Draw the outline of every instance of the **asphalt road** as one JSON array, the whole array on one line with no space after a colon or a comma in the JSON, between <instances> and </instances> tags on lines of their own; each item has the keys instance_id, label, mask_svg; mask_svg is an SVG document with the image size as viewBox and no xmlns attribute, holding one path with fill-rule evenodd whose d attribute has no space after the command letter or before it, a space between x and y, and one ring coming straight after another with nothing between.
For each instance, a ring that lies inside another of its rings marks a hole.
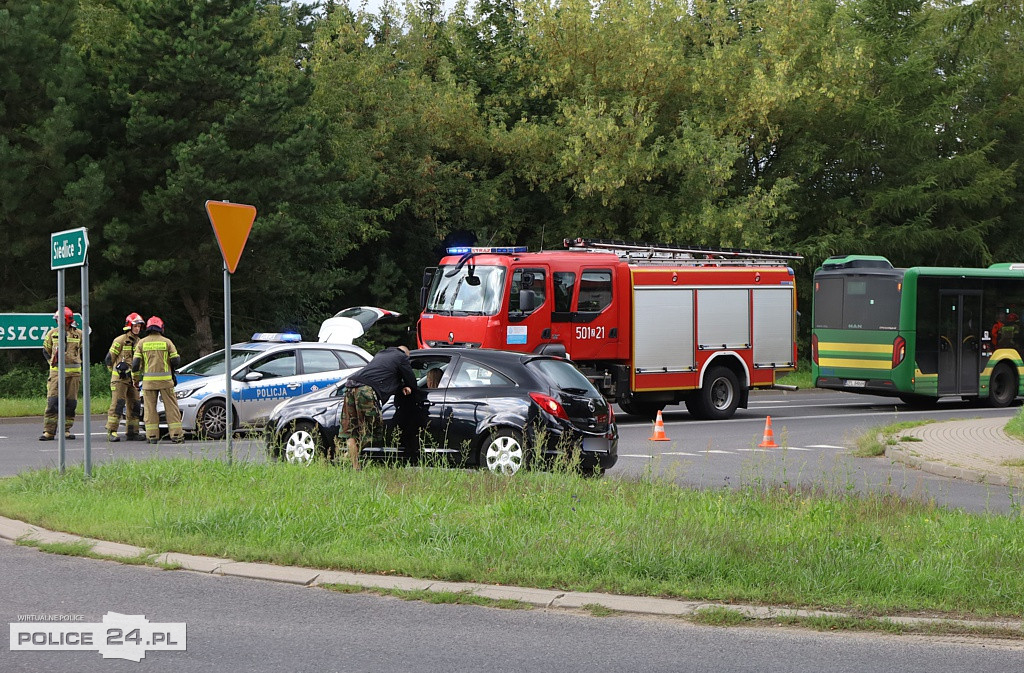
<instances>
[{"instance_id":1,"label":"asphalt road","mask_svg":"<svg viewBox=\"0 0 1024 673\"><path fill-rule=\"evenodd\" d=\"M28 615L79 615L83 623L99 623L108 611L144 616L154 623L185 622L187 631L186 651L150 651L141 662L102 658L98 652L16 651L0 647L0 670L10 673L46 670L93 672L175 671L179 672L382 671L429 673L548 671L591 673L598 671L750 672L773 671L805 672L838 671L922 673L944 672L997 673L1020 670L1024 643L947 637L898 637L845 633L818 633L777 627L709 628L671 619L605 617L546 610L515 611L471 606L437 605L362 594L347 595L320 589L178 571L171 572L81 558L52 555L0 541L0 620L15 624Z\"/></svg>"},{"instance_id":2,"label":"asphalt road","mask_svg":"<svg viewBox=\"0 0 1024 673\"><path fill-rule=\"evenodd\" d=\"M745 484L778 484L861 492L886 492L973 511L1009 512L1022 501L1019 489L963 482L916 470L883 458L854 458L850 453L858 437L874 427L905 420L935 419L944 420L994 415L1010 419L1020 408L994 409L945 400L932 410L918 412L888 398L810 390L793 392L768 391L751 394L750 409L741 409L727 421L696 421L681 407L671 407L663 414L669 442L652 442L652 423L620 413L617 417L620 430L619 461L606 478L634 478L651 473L683 485L706 488L735 487ZM41 422L37 419L0 421L0 476L58 464L57 442L38 442ZM163 456L224 457L225 442L202 442L190 439L182 446L164 441L154 447L143 442L106 443L101 420L92 422L93 464L112 459ZM261 436L235 437L232 456L240 460L266 460ZM80 438L66 443L66 465L81 464L84 459L82 418L75 426ZM771 418L777 449L759 449L768 414Z\"/></svg>"}]
</instances>

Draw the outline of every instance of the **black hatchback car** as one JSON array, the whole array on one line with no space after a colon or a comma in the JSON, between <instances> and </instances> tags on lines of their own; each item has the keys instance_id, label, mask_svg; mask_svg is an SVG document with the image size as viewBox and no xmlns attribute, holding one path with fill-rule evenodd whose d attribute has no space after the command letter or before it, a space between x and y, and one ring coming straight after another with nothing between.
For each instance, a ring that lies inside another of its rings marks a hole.
<instances>
[{"instance_id":1,"label":"black hatchback car","mask_svg":"<svg viewBox=\"0 0 1024 673\"><path fill-rule=\"evenodd\" d=\"M458 465L476 465L507 474L515 473L526 463L542 457L541 465L578 452L583 470L608 469L616 464L618 435L611 407L587 378L568 361L551 356L478 349L445 349L414 350L410 357L419 385L412 395L386 401L382 410L385 432L361 453L366 457L399 454L413 460L432 454L442 454ZM332 454L339 430L344 382L282 403L272 411L266 430L267 444L273 458L306 463L319 454Z\"/></svg>"}]
</instances>

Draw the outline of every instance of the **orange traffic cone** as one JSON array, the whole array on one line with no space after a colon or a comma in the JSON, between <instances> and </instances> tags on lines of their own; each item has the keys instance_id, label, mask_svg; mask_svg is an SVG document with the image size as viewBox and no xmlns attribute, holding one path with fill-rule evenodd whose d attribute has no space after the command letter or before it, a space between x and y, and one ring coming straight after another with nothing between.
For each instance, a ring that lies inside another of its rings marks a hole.
<instances>
[{"instance_id":1,"label":"orange traffic cone","mask_svg":"<svg viewBox=\"0 0 1024 673\"><path fill-rule=\"evenodd\" d=\"M771 420L770 416L766 416L766 420L763 437L763 441L759 444L759 448L779 448L779 446L775 443L773 433Z\"/></svg>"},{"instance_id":2,"label":"orange traffic cone","mask_svg":"<svg viewBox=\"0 0 1024 673\"><path fill-rule=\"evenodd\" d=\"M648 439L651 441L670 441L666 434L661 409L657 413L656 421L654 427L653 435Z\"/></svg>"}]
</instances>

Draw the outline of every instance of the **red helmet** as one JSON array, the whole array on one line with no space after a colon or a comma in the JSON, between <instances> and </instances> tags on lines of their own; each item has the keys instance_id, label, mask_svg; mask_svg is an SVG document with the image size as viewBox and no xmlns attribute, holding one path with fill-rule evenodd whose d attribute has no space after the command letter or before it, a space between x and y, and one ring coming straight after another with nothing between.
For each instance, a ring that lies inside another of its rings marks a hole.
<instances>
[{"instance_id":1,"label":"red helmet","mask_svg":"<svg viewBox=\"0 0 1024 673\"><path fill-rule=\"evenodd\" d=\"M138 324L145 325L145 319L139 314L134 312L125 317L125 330L131 329L134 324Z\"/></svg>"},{"instance_id":2,"label":"red helmet","mask_svg":"<svg viewBox=\"0 0 1024 673\"><path fill-rule=\"evenodd\" d=\"M162 332L164 328L164 324L161 318L152 315L146 323L147 330L158 330Z\"/></svg>"},{"instance_id":3,"label":"red helmet","mask_svg":"<svg viewBox=\"0 0 1024 673\"><path fill-rule=\"evenodd\" d=\"M64 307L63 312L64 317L65 321L68 326L72 326L74 322L74 315L72 311L69 307ZM59 319L61 314L59 310L54 316L55 321Z\"/></svg>"}]
</instances>

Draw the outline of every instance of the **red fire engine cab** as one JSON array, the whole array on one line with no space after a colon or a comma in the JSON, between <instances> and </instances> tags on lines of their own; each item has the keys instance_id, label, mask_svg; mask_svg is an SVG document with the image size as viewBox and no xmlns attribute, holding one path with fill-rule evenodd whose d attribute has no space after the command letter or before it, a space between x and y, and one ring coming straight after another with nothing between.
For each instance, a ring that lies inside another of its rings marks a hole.
<instances>
[{"instance_id":1,"label":"red fire engine cab","mask_svg":"<svg viewBox=\"0 0 1024 673\"><path fill-rule=\"evenodd\" d=\"M416 327L420 348L475 347L561 355L568 358L627 413L653 417L668 404L684 403L692 416L711 420L730 417L737 407L746 407L749 389L775 386L776 375L796 367L796 302L794 274L787 262L801 258L796 254L578 239L564 242L565 249L530 253L524 248L450 248L438 267L426 269L421 296L423 310Z\"/></svg>"}]
</instances>

